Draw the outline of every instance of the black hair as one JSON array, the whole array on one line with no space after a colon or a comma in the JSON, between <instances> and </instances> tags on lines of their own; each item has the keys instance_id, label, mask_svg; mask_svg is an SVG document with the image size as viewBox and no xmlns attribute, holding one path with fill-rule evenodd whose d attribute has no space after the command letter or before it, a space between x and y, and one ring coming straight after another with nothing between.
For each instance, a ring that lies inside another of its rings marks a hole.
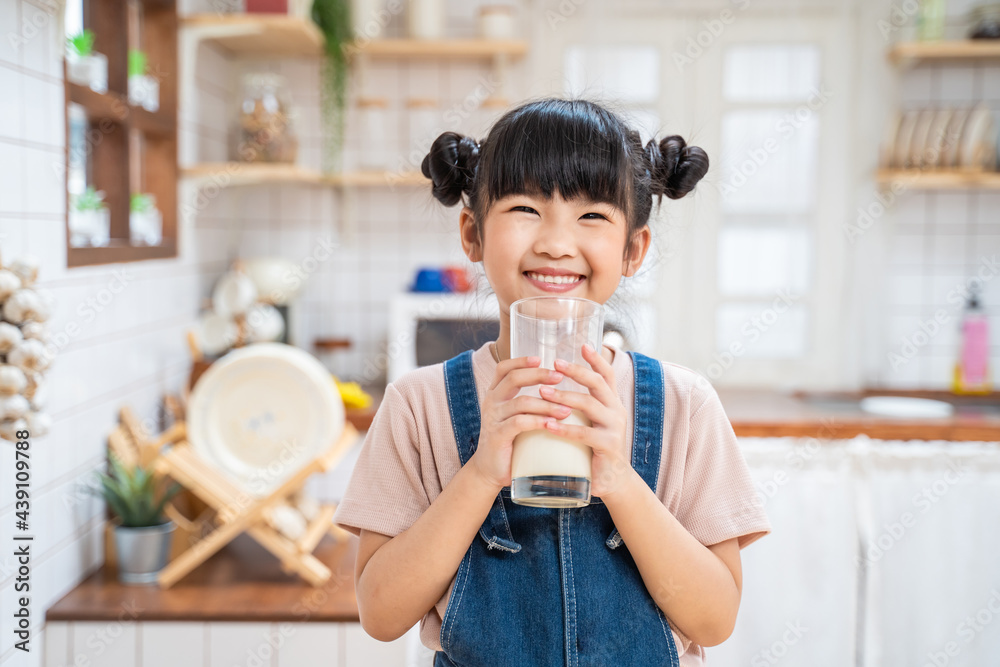
<instances>
[{"instance_id":1,"label":"black hair","mask_svg":"<svg viewBox=\"0 0 1000 667\"><path fill-rule=\"evenodd\" d=\"M481 240L483 219L493 203L504 197L516 194L542 194L548 199L556 189L566 200L581 195L595 201L609 203L625 213L627 221L626 252L636 232L648 224L653 197L678 199L689 193L706 173L710 164L706 152L697 146L690 146L677 134L642 144L638 132L628 126L619 115L592 101L548 98L526 103L505 113L493 126L482 143L453 131L440 134L421 163L421 173L432 181L432 195L446 206L456 205L466 194Z\"/></svg>"}]
</instances>

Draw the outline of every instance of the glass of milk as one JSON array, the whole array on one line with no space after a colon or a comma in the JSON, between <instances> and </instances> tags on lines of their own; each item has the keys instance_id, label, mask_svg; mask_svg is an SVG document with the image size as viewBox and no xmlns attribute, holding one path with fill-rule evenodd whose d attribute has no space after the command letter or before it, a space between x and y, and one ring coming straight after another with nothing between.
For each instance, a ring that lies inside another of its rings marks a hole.
<instances>
[{"instance_id":1,"label":"glass of milk","mask_svg":"<svg viewBox=\"0 0 1000 667\"><path fill-rule=\"evenodd\" d=\"M591 467L592 449L586 444L565 438L544 429L522 432L513 440L511 500L519 504L538 507L568 508L588 505L590 501ZM581 346L586 343L599 352L602 346L604 312L601 304L583 298L550 296L539 296L516 301L510 306L511 329L511 357L539 356L542 368L554 369L554 359L559 359L589 367L582 355ZM587 388L567 377L554 387L563 390L589 392ZM562 423L590 426L590 421L576 409ZM538 385L522 388L519 394L540 397Z\"/></svg>"}]
</instances>

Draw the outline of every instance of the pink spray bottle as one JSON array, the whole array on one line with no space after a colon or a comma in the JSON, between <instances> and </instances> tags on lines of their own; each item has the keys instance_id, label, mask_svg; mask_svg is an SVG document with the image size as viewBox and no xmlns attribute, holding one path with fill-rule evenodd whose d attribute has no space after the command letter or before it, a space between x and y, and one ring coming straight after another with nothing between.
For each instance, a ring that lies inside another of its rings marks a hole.
<instances>
[{"instance_id":1,"label":"pink spray bottle","mask_svg":"<svg viewBox=\"0 0 1000 667\"><path fill-rule=\"evenodd\" d=\"M991 392L991 383L989 363L989 335L988 320L980 305L977 293L977 285L972 285L963 316L961 327L960 355L955 367L953 381L953 392L957 394L985 394Z\"/></svg>"}]
</instances>

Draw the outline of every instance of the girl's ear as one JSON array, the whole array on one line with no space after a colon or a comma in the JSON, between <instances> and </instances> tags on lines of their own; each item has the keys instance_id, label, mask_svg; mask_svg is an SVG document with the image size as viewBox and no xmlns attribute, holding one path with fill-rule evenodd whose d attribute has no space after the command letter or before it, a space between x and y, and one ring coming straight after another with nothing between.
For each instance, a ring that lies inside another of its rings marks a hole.
<instances>
[{"instance_id":1,"label":"girl's ear","mask_svg":"<svg viewBox=\"0 0 1000 667\"><path fill-rule=\"evenodd\" d=\"M647 224L635 233L632 237L630 245L623 264L622 275L628 277L633 276L641 266L651 243L651 230Z\"/></svg>"},{"instance_id":2,"label":"girl's ear","mask_svg":"<svg viewBox=\"0 0 1000 667\"><path fill-rule=\"evenodd\" d=\"M470 261L475 262L482 261L482 244L476 224L472 209L468 206L464 206L460 214L460 231L463 250Z\"/></svg>"}]
</instances>

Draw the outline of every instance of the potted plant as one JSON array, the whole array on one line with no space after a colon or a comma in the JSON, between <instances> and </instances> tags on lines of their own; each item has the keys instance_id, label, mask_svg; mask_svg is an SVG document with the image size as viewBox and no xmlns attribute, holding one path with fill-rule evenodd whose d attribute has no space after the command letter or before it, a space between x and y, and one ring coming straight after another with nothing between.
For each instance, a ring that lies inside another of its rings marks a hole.
<instances>
[{"instance_id":1,"label":"potted plant","mask_svg":"<svg viewBox=\"0 0 1000 667\"><path fill-rule=\"evenodd\" d=\"M97 190L92 186L88 186L85 192L71 196L71 207L69 216L70 240L71 245L75 247L90 245L95 246L107 245L110 235L110 212L103 200L105 193Z\"/></svg>"},{"instance_id":2,"label":"potted plant","mask_svg":"<svg viewBox=\"0 0 1000 667\"><path fill-rule=\"evenodd\" d=\"M156 112L159 108L159 83L155 78L147 73L148 58L145 53L136 49L131 49L128 54L128 84L129 104L136 106L140 106L151 112Z\"/></svg>"},{"instance_id":3,"label":"potted plant","mask_svg":"<svg viewBox=\"0 0 1000 667\"><path fill-rule=\"evenodd\" d=\"M328 172L336 170L336 166L343 140L347 94L348 65L346 47L354 38L352 29L350 0L315 0L312 9L312 18L325 37L325 58L323 64L321 99L325 129L324 140L323 170Z\"/></svg>"},{"instance_id":4,"label":"potted plant","mask_svg":"<svg viewBox=\"0 0 1000 667\"><path fill-rule=\"evenodd\" d=\"M89 487L90 492L102 496L116 516L114 532L119 581L129 584L141 584L156 583L159 573L166 565L169 556L172 534L176 527L172 521L163 519L163 508L182 488L176 481L157 498L157 477L149 470L138 465L127 469L113 453L110 457L111 473L98 472L100 488Z\"/></svg>"},{"instance_id":5,"label":"potted plant","mask_svg":"<svg viewBox=\"0 0 1000 667\"><path fill-rule=\"evenodd\" d=\"M155 205L155 198L152 194L144 193L133 193L130 199L130 239L133 244L158 245L162 238L162 214Z\"/></svg>"},{"instance_id":6,"label":"potted plant","mask_svg":"<svg viewBox=\"0 0 1000 667\"><path fill-rule=\"evenodd\" d=\"M106 56L93 51L95 37L93 31L85 28L81 33L67 38L67 77L71 82L88 87L97 92L102 94L107 92L108 65Z\"/></svg>"}]
</instances>

